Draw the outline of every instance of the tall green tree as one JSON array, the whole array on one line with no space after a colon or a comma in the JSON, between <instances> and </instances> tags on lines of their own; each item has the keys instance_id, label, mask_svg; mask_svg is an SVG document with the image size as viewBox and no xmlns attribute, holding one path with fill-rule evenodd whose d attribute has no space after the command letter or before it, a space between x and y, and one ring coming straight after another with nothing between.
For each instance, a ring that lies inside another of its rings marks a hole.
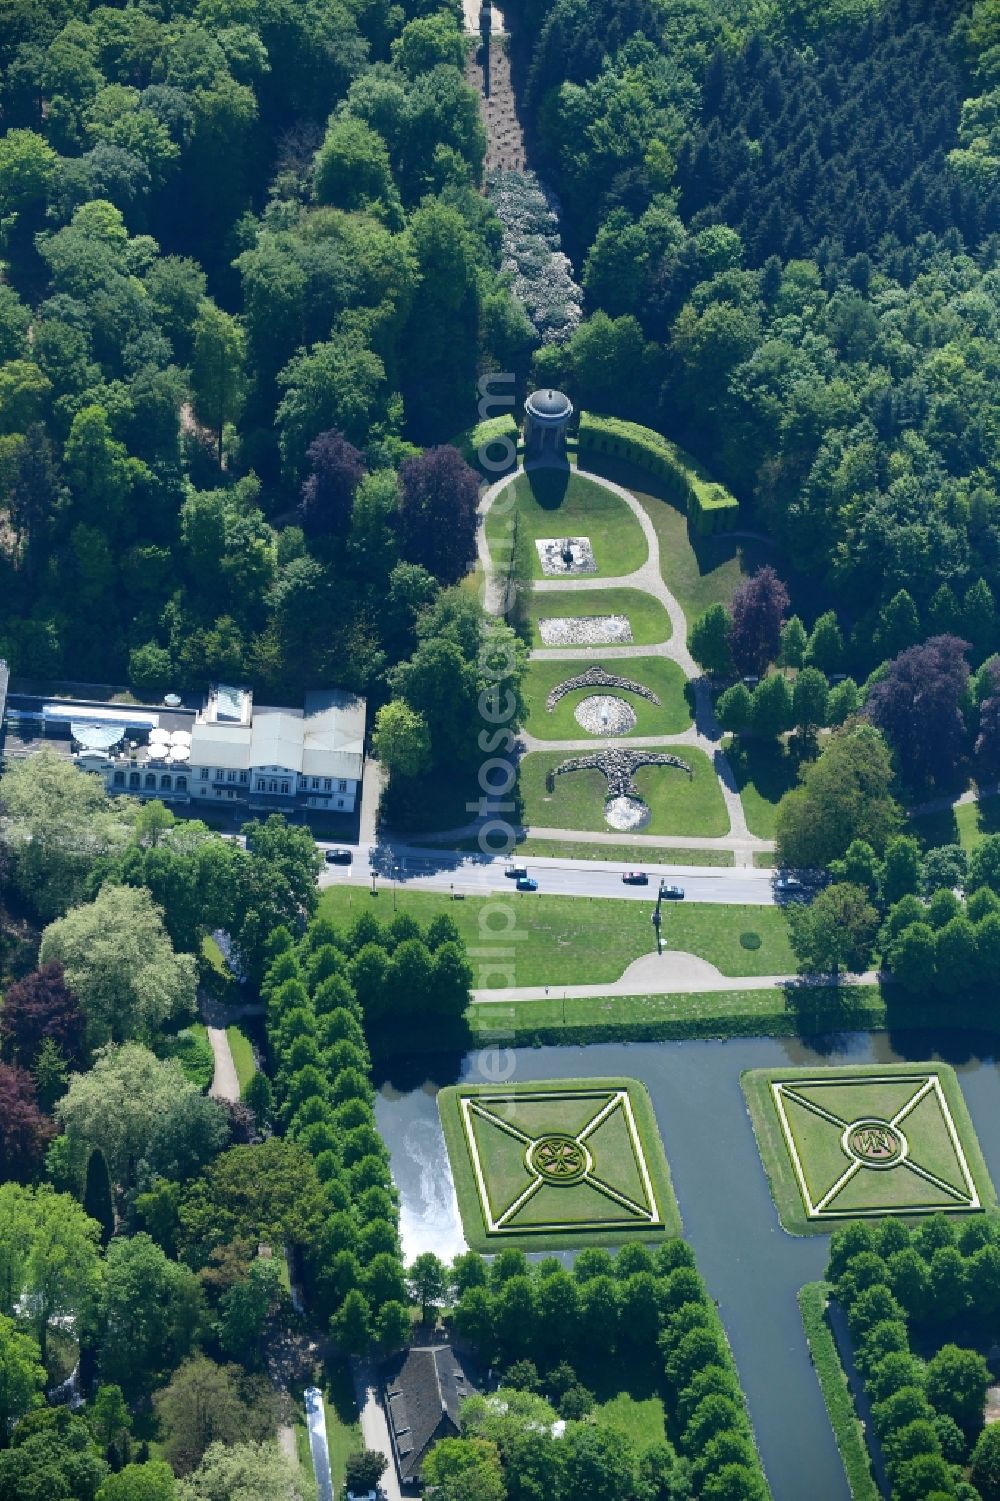
<instances>
[{"instance_id":1,"label":"tall green tree","mask_svg":"<svg viewBox=\"0 0 1000 1501\"><path fill-rule=\"evenodd\" d=\"M206 299L199 310L194 327L191 376L196 415L215 433L218 457L221 464L224 426L238 418L245 396L246 340L239 322Z\"/></svg>"},{"instance_id":2,"label":"tall green tree","mask_svg":"<svg viewBox=\"0 0 1000 1501\"><path fill-rule=\"evenodd\" d=\"M121 1041L137 1035L150 1035L169 1018L181 1019L194 1014L197 971L193 956L175 953L165 932L161 913L144 888L104 886L93 903L76 908L44 930L40 952L42 963L61 961L69 985L79 999L87 1024L87 1034L91 1047Z\"/></svg>"}]
</instances>

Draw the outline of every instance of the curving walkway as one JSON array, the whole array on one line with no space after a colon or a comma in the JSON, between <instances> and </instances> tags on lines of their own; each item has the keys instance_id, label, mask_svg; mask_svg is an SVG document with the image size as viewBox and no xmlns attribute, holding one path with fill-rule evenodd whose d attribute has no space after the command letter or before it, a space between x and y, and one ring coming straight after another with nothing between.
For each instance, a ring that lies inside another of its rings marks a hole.
<instances>
[{"instance_id":1,"label":"curving walkway","mask_svg":"<svg viewBox=\"0 0 1000 1501\"><path fill-rule=\"evenodd\" d=\"M732 768L721 747L722 732L715 715L709 686L687 647L687 621L681 606L664 581L661 568L659 538L647 511L626 488L604 477L577 467L575 473L615 494L630 510L641 527L647 546L647 560L631 574L616 577L590 576L533 581L532 591L557 596L560 591L599 590L630 588L649 594L663 606L671 622L671 639L652 647L637 644L578 648L535 648L530 653L530 660L592 661L596 658L622 660L655 654L674 661L693 684L695 703L693 727L680 735L629 739L626 744L638 746L686 745L701 750L713 762L729 821L729 833L723 841L708 838L687 847L732 848L738 864L753 865L753 851L771 849L773 844L751 835ZM506 585L496 579L485 533L485 519L496 498L523 473L555 466L542 460L522 465L489 487L480 500L477 550L484 577L484 606L490 614L505 615L509 607ZM605 740L593 737L583 741L542 740L521 730L519 739L525 750L566 751L593 750L610 744L625 745L625 739ZM530 829L529 834L551 838L569 837L570 831ZM576 831L573 838L587 840L593 837Z\"/></svg>"}]
</instances>

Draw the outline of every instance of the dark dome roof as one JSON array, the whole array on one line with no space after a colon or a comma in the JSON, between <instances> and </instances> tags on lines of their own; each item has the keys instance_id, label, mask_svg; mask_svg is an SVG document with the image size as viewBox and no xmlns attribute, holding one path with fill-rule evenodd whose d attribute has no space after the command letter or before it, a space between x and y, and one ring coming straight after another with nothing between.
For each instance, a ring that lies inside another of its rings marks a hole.
<instances>
[{"instance_id":1,"label":"dark dome roof","mask_svg":"<svg viewBox=\"0 0 1000 1501\"><path fill-rule=\"evenodd\" d=\"M572 403L564 393L550 389L536 391L527 398L526 408L533 417L556 419L568 417L572 412Z\"/></svg>"}]
</instances>

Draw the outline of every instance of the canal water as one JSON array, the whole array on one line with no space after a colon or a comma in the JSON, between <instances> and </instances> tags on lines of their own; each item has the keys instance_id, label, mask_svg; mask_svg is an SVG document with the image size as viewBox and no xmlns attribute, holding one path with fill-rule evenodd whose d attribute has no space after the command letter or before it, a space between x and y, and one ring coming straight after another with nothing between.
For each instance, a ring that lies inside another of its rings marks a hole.
<instances>
[{"instance_id":1,"label":"canal water","mask_svg":"<svg viewBox=\"0 0 1000 1501\"><path fill-rule=\"evenodd\" d=\"M781 1230L757 1149L740 1084L740 1073L751 1068L942 1060L955 1066L994 1183L1000 1183L1000 1075L997 1038L958 1033L849 1034L807 1044L795 1039L747 1039L531 1048L512 1051L514 1081L627 1075L641 1080L649 1090L669 1162L685 1230L710 1293L717 1301L735 1355L774 1501L849 1501L849 1493L803 1333L796 1298L800 1286L823 1275L828 1255L828 1236L792 1237ZM481 1080L478 1052L450 1060L416 1059L392 1065L392 1075L382 1083L376 1107L379 1128L391 1151L392 1171L401 1197L401 1229L407 1258L429 1249L446 1258L465 1248L436 1102L438 1088L462 1080Z\"/></svg>"}]
</instances>

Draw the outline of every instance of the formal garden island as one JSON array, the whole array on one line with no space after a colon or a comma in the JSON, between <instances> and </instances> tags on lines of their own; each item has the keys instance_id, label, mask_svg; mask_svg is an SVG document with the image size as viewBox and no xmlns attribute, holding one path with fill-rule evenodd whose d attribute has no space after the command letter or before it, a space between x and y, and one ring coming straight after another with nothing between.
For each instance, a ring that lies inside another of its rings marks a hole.
<instances>
[{"instance_id":1,"label":"formal garden island","mask_svg":"<svg viewBox=\"0 0 1000 1501\"><path fill-rule=\"evenodd\" d=\"M559 1250L639 1241L656 1242L680 1232L680 1218L655 1117L645 1088L633 1079L562 1080L500 1087L461 1085L441 1090L438 1102L466 1238L473 1250L496 1253L508 1246L525 1250Z\"/></svg>"},{"instance_id":2,"label":"formal garden island","mask_svg":"<svg viewBox=\"0 0 1000 1501\"><path fill-rule=\"evenodd\" d=\"M978 1214L996 1207L996 1198L955 1072L944 1064L833 1068L810 1074L800 1070L751 1070L742 1079L758 1145L783 1228L793 1234L825 1232L844 1222L893 1216L916 1219L932 1214Z\"/></svg>"}]
</instances>

